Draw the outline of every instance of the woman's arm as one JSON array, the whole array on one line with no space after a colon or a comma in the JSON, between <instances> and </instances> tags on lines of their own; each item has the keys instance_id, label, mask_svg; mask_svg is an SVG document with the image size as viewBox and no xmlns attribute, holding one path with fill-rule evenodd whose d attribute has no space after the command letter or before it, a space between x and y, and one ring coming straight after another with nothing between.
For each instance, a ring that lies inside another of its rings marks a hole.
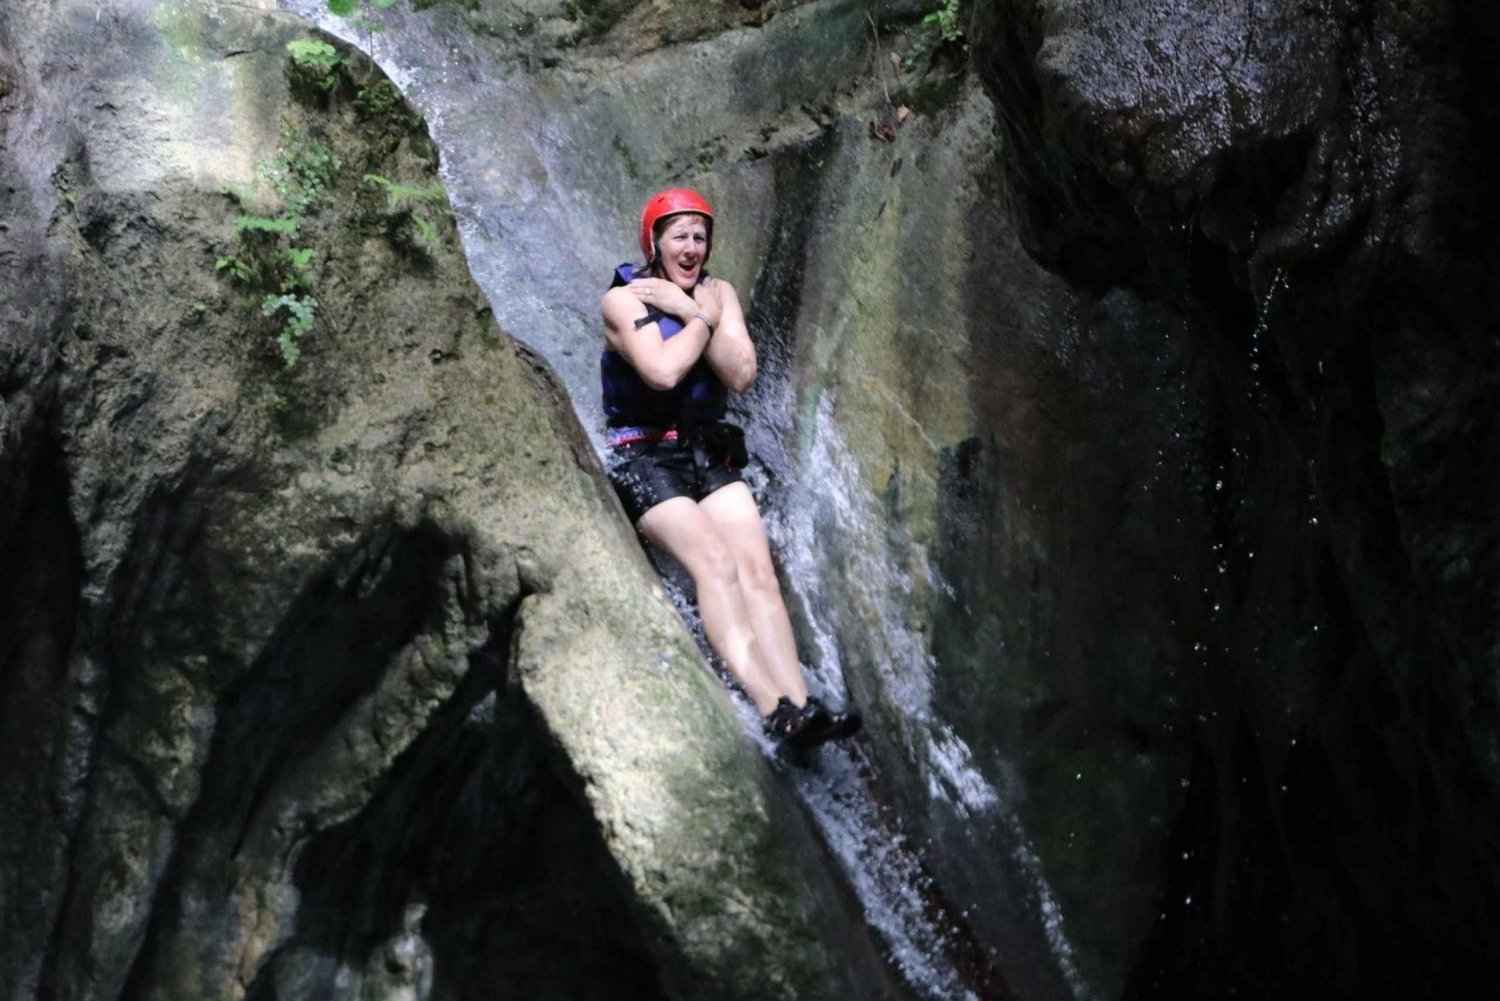
<instances>
[{"instance_id":1,"label":"woman's arm","mask_svg":"<svg viewBox=\"0 0 1500 1001\"><path fill-rule=\"evenodd\" d=\"M733 287L728 282L718 279L709 279L705 284L713 284L721 307L720 321L707 347L706 357L713 370L731 391L739 393L748 389L756 376L757 366L756 352L749 335L742 310Z\"/></svg>"},{"instance_id":2,"label":"woman's arm","mask_svg":"<svg viewBox=\"0 0 1500 1001\"><path fill-rule=\"evenodd\" d=\"M649 280L650 284L643 282L609 289L604 295L602 306L607 343L633 366L648 386L660 390L671 389L687 374L709 343L710 335L707 326L694 315L700 310L691 298L665 281ZM670 338L663 339L656 324L652 323L636 328L635 321L649 315L641 293L663 300L654 304L663 311L681 317L686 310L684 330ZM702 311L714 320L717 305L705 303Z\"/></svg>"}]
</instances>

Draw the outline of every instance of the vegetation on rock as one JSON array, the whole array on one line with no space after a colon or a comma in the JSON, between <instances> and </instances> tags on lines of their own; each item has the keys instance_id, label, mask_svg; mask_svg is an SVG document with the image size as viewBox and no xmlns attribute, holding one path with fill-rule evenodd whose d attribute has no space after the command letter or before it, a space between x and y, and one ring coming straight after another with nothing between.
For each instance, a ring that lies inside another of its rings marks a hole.
<instances>
[{"instance_id":1,"label":"vegetation on rock","mask_svg":"<svg viewBox=\"0 0 1500 1001\"><path fill-rule=\"evenodd\" d=\"M288 43L287 48L294 71L294 78L320 90L331 90L339 83L339 72L343 63L342 57L332 45L315 39L298 39Z\"/></svg>"},{"instance_id":2,"label":"vegetation on rock","mask_svg":"<svg viewBox=\"0 0 1500 1001\"><path fill-rule=\"evenodd\" d=\"M944 42L955 42L963 38L965 32L959 21L961 5L961 0L942 0L942 4L938 9L927 14L923 19L923 24L937 27Z\"/></svg>"},{"instance_id":3,"label":"vegetation on rock","mask_svg":"<svg viewBox=\"0 0 1500 1001\"><path fill-rule=\"evenodd\" d=\"M259 313L280 321L276 344L285 367L296 365L301 353L297 342L313 328L319 304L312 292L315 249L295 243L302 219L326 195L341 164L328 145L290 127L283 130L278 156L257 166L257 190L248 197L269 193L269 209L276 214L240 214L233 221L242 241L238 252L218 257L215 268L243 286L261 294ZM313 42L334 55L332 62L320 53L319 66L336 67L341 59L327 43ZM237 203L245 199L244 195L227 193ZM289 50L303 39L289 44Z\"/></svg>"},{"instance_id":4,"label":"vegetation on rock","mask_svg":"<svg viewBox=\"0 0 1500 1001\"><path fill-rule=\"evenodd\" d=\"M416 231L415 244L426 252L432 250L439 239L438 231L429 213L445 216L451 215L447 202L447 196L440 184L411 185L394 182L376 173L366 173L363 177L364 182L384 192L386 196L386 205L394 220L408 219Z\"/></svg>"},{"instance_id":5,"label":"vegetation on rock","mask_svg":"<svg viewBox=\"0 0 1500 1001\"><path fill-rule=\"evenodd\" d=\"M360 10L363 2L368 2L371 7L378 9L385 9L394 6L397 0L327 0L327 7L333 13L343 17L352 17Z\"/></svg>"},{"instance_id":6,"label":"vegetation on rock","mask_svg":"<svg viewBox=\"0 0 1500 1001\"><path fill-rule=\"evenodd\" d=\"M292 18L242 3L106 5L106 31L91 0L0 6L0 289L0 561L13 568L0 594L0 855L9 879L0 900L0 981L9 997L595 997L836 998L889 996L850 982L847 937L824 929L862 927L824 875L819 857L655 586L600 479L586 438L542 364L508 343L471 278L438 197L432 143L370 62L330 40L343 65L297 84L286 44L300 33ZM277 363L263 310L303 331L318 326L295 367ZM422 256L409 253L414 211L437 233ZM173 7L171 38L151 18Z\"/></svg>"}]
</instances>

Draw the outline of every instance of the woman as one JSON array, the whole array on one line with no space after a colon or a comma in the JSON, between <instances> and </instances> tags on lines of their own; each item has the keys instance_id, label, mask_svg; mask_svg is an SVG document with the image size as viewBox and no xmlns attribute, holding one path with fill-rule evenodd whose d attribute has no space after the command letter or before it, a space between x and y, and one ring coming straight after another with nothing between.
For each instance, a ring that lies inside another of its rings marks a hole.
<instances>
[{"instance_id":1,"label":"woman","mask_svg":"<svg viewBox=\"0 0 1500 1001\"><path fill-rule=\"evenodd\" d=\"M857 713L832 711L807 694L788 615L771 561L765 529L753 497L738 471L746 464L742 432L725 422L727 391L744 392L756 376L756 356L734 288L704 271L712 248L713 211L706 201L690 189L671 189L652 196L643 207L638 235L646 266L621 265L602 301L606 343L600 364L610 439L610 476L641 536L682 563L693 579L707 639L761 713L767 733L800 748L852 735L861 725Z\"/></svg>"}]
</instances>

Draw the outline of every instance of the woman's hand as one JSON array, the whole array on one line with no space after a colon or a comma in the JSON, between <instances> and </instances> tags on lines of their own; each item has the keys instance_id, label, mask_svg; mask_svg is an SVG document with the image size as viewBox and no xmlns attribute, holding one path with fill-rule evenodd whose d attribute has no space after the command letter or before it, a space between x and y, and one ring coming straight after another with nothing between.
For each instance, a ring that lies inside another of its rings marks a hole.
<instances>
[{"instance_id":1,"label":"woman's hand","mask_svg":"<svg viewBox=\"0 0 1500 1001\"><path fill-rule=\"evenodd\" d=\"M685 324L701 310L701 306L689 295L672 282L657 278L638 278L623 286L647 306L676 317ZM713 313L709 318L714 319Z\"/></svg>"},{"instance_id":2,"label":"woman's hand","mask_svg":"<svg viewBox=\"0 0 1500 1001\"><path fill-rule=\"evenodd\" d=\"M707 278L696 287L693 299L694 307L690 317L700 312L707 316L712 327L717 328L721 321L723 313L722 280L715 278Z\"/></svg>"}]
</instances>

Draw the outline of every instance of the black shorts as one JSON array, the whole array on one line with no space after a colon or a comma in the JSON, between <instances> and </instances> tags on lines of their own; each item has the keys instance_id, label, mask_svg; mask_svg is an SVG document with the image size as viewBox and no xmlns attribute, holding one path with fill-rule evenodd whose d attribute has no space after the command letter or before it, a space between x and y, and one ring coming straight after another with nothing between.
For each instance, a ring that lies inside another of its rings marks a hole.
<instances>
[{"instance_id":1,"label":"black shorts","mask_svg":"<svg viewBox=\"0 0 1500 1001\"><path fill-rule=\"evenodd\" d=\"M713 436L697 435L680 440L643 441L611 447L607 456L608 475L633 525L651 508L667 500L684 496L698 502L724 486L743 481L740 470L746 462L742 447L737 448Z\"/></svg>"}]
</instances>

